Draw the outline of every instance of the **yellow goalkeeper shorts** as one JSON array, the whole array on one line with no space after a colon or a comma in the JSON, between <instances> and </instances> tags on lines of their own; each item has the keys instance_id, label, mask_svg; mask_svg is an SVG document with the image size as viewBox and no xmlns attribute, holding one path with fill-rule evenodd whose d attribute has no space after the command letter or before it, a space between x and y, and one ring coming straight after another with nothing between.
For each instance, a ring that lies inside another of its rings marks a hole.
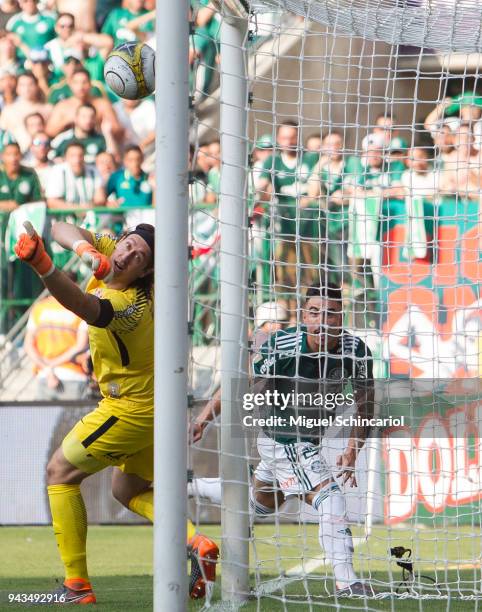
<instances>
[{"instance_id":1,"label":"yellow goalkeeper shorts","mask_svg":"<svg viewBox=\"0 0 482 612\"><path fill-rule=\"evenodd\" d=\"M124 400L114 400L106 397L100 403L96 409L83 417L72 429L63 440L62 448L65 458L73 465L85 473L95 473L109 466L117 466L127 473L132 473L152 482L153 478L153 431L154 423L152 411L140 411L134 414L128 408L128 402ZM126 410L122 410L124 403ZM119 418L119 414L125 414Z\"/></svg>"}]
</instances>

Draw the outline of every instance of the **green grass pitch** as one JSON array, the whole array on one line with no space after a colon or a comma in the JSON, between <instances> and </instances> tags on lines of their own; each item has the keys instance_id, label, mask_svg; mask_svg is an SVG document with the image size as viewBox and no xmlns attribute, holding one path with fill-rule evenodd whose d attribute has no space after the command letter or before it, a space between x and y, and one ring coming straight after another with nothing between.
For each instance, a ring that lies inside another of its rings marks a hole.
<instances>
[{"instance_id":1,"label":"green grass pitch","mask_svg":"<svg viewBox=\"0 0 482 612\"><path fill-rule=\"evenodd\" d=\"M383 582L401 580L401 570L388 560L387 547L401 545L412 548L418 571L449 585L443 600L398 600L393 598L373 601L341 600L338 609L369 610L437 611L482 610L482 601L462 601L456 597L460 590L467 595L481 587L481 566L473 561L480 558L481 536L474 528L446 528L443 532L429 529L414 530L410 528L388 530L383 527L375 527L370 538L356 547L355 566L361 576ZM96 609L102 612L152 610L152 528L141 526L92 526L89 530L88 550L90 571L98 602ZM26 610L26 605L8 603L8 593L49 592L56 588L55 578L62 578L62 569L50 527L2 527L0 531L0 548L2 552L2 563L0 567L0 611ZM256 545L251 551L252 585L256 574L262 583L268 585L282 573L299 564L303 556L306 562L321 555L317 540L317 525L255 525ZM323 580L331 571L320 564L309 576L308 580L288 583L280 590L274 590L260 600L246 603L241 610L266 612L310 610L327 610L337 609L335 598L327 596L325 585L331 585L331 580ZM220 526L205 526L200 530L219 542ZM203 604L190 602L188 610L199 610ZM213 603L219 598L219 583L214 592ZM59 610L58 606L41 606L46 610Z\"/></svg>"}]
</instances>

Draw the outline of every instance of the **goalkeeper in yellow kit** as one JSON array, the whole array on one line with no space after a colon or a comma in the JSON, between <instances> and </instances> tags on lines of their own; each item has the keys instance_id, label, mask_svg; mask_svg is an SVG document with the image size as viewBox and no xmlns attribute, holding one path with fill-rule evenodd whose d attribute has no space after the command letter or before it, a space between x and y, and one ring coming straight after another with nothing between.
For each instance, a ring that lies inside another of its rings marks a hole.
<instances>
[{"instance_id":1,"label":"goalkeeper in yellow kit","mask_svg":"<svg viewBox=\"0 0 482 612\"><path fill-rule=\"evenodd\" d=\"M48 463L47 470L48 492L54 530L61 557L65 567L65 581L60 590L61 599L66 603L88 604L97 602L88 577L86 554L87 520L86 511L79 485L88 476L110 466L115 466L112 483L112 492L119 501L134 512L152 521L154 513L153 502L154 324L153 299L154 267L154 227L143 223L116 241L108 236L93 234L81 228L65 223L56 223L52 230L52 237L63 247L73 251L92 268L94 275L89 282L85 293L61 271L55 268L40 238L28 222L25 233L21 235L15 248L17 256L35 269L52 295L63 305L88 323L90 345L94 369L103 398L96 409L82 418L67 435ZM204 594L205 580L214 580L218 550L215 544L203 536L195 534L193 525L188 523L188 540L193 550L191 596L198 597Z\"/></svg>"}]
</instances>

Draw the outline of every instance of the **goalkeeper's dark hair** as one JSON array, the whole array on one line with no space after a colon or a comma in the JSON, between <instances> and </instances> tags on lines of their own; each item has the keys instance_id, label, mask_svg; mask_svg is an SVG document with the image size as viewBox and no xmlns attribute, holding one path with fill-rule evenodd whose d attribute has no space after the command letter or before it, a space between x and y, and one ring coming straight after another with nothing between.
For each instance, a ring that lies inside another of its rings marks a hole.
<instances>
[{"instance_id":1,"label":"goalkeeper's dark hair","mask_svg":"<svg viewBox=\"0 0 482 612\"><path fill-rule=\"evenodd\" d=\"M305 297L305 302L307 302L310 298L314 297L318 297L338 302L342 307L342 300L343 300L341 287L333 283L323 283L315 282L307 289Z\"/></svg>"},{"instance_id":2,"label":"goalkeeper's dark hair","mask_svg":"<svg viewBox=\"0 0 482 612\"><path fill-rule=\"evenodd\" d=\"M125 232L119 237L118 242L132 234L140 235L149 246L152 254L152 259L150 263L150 267L154 268L154 259L155 231L154 226L146 223L142 223L137 225L134 229L130 229ZM142 289L151 297L152 296L154 281L154 269L150 273L136 280L132 285L133 286Z\"/></svg>"}]
</instances>

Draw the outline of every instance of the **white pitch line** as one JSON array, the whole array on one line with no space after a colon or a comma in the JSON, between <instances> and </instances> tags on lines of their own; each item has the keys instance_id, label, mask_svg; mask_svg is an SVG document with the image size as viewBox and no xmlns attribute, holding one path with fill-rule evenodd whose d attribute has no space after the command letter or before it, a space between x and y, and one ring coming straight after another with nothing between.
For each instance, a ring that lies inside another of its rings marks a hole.
<instances>
[{"instance_id":1,"label":"white pitch line","mask_svg":"<svg viewBox=\"0 0 482 612\"><path fill-rule=\"evenodd\" d=\"M303 576L311 573L319 567L325 565L329 565L324 556L320 556L312 558L308 561L302 563L292 567L285 572L285 575L290 577L295 576ZM353 537L353 543L355 547L367 539L364 537Z\"/></svg>"},{"instance_id":2,"label":"white pitch line","mask_svg":"<svg viewBox=\"0 0 482 612\"><path fill-rule=\"evenodd\" d=\"M269 581L260 586L256 592L257 597L261 597L269 594L281 589L291 583L301 579L323 565L329 565L324 556L319 556L292 567L285 572L283 576ZM208 607L204 606L200 612L208 611L211 612L233 612L238 610L248 603L248 601L239 603L225 602L218 602ZM366 541L366 537L353 537L354 547Z\"/></svg>"}]
</instances>

